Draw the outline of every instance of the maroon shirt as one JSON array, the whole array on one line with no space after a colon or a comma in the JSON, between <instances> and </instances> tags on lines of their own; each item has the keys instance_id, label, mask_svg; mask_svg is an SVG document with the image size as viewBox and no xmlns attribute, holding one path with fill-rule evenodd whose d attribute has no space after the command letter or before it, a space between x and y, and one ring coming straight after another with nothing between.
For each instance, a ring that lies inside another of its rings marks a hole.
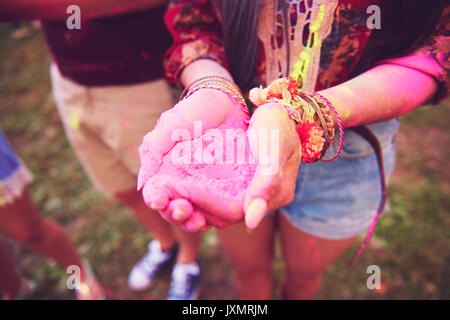
<instances>
[{"instance_id":1,"label":"maroon shirt","mask_svg":"<svg viewBox=\"0 0 450 320\"><path fill-rule=\"evenodd\" d=\"M164 77L163 57L165 52L171 45L172 39L164 23L163 18L166 6L135 13L131 13L110 17L82 20L80 30L69 30L66 25L66 21L43 21L41 26L55 61L63 75L76 82L88 86L119 85L140 83Z\"/></svg>"}]
</instances>

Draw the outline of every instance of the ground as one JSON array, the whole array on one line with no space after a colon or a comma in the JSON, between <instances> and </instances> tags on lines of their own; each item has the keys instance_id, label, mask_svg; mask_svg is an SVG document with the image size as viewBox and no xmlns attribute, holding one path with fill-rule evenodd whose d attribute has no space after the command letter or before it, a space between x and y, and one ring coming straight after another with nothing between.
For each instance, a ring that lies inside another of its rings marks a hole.
<instances>
[{"instance_id":1,"label":"ground","mask_svg":"<svg viewBox=\"0 0 450 320\"><path fill-rule=\"evenodd\" d=\"M40 32L34 29L29 36L16 40L11 37L12 27L0 23L0 126L17 152L34 174L34 181L30 187L35 203L44 215L54 218L66 227L83 257L88 259L111 299L164 299L168 290L170 271L166 272L151 289L139 294L127 289L126 278L133 265L144 253L150 236L136 221L130 211L103 197L91 186L64 134L51 93L48 73L50 57ZM358 246L358 242L327 272L321 289L316 298L323 299L450 299L450 171L448 167L450 136L450 101L446 100L437 106L424 106L403 117L397 138L398 160L389 188L390 212L380 220L373 239L355 267L349 268L348 263ZM24 275L38 284L32 299L71 299L75 295L66 289L66 274L49 261L8 240L18 267ZM213 231L208 231L202 248L202 263L204 267L201 299L229 299L238 298L233 286L234 275ZM369 290L366 285L368 275L366 270L369 265L380 265L382 285L381 290ZM277 285L283 274L281 256L278 249L274 264Z\"/></svg>"}]
</instances>

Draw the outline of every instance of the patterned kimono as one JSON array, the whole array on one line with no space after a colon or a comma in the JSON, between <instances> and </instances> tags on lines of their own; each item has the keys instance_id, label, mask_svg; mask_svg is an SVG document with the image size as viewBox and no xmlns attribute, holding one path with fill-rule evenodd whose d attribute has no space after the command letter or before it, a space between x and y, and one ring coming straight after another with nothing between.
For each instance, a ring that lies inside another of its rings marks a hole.
<instances>
[{"instance_id":1,"label":"patterned kimono","mask_svg":"<svg viewBox=\"0 0 450 320\"><path fill-rule=\"evenodd\" d=\"M366 11L369 5L376 5L378 1L344 0L264 0L259 16L258 37L260 44L257 72L254 79L264 85L277 78L292 74L296 68L302 67L303 90L319 90L337 85L348 80L360 58L372 31L367 25L367 21L370 16ZM222 42L222 28L216 2L211 0L173 0L170 4L165 16L166 23L174 39L174 44L167 53L165 62L167 79L172 83L177 83L179 75L185 66L194 61L201 58L213 59L228 69L229 67ZM425 69L421 67L408 65L436 78L440 85L439 97L443 97L447 90L449 81L448 72L450 65L449 56L450 30L450 6L445 10L435 32L422 47L413 54L423 54L431 56L440 67ZM300 61L303 65L297 66ZM283 10L288 12L283 15Z\"/></svg>"}]
</instances>

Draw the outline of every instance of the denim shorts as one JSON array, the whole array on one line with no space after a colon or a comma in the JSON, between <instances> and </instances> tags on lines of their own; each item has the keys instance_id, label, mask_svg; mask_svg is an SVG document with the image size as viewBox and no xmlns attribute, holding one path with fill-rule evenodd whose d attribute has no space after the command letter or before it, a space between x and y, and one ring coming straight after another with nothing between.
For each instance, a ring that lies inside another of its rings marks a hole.
<instances>
[{"instance_id":1,"label":"denim shorts","mask_svg":"<svg viewBox=\"0 0 450 320\"><path fill-rule=\"evenodd\" d=\"M381 186L379 170L375 154L369 143L355 132L346 129L344 133L344 144L342 153L337 159L331 162L320 161L312 164L301 164L297 178L294 200L280 210L294 226L303 231L318 237L329 239L344 239L357 235L368 228L377 210L381 197ZM398 118L368 126L377 136L382 146L385 172L387 183L393 170L395 162L395 144L394 139L399 123ZM337 151L334 144L328 154L332 154Z\"/></svg>"},{"instance_id":2,"label":"denim shorts","mask_svg":"<svg viewBox=\"0 0 450 320\"><path fill-rule=\"evenodd\" d=\"M11 203L22 194L22 192L25 187L32 179L31 173L29 171L16 155L3 134L0 130L0 207L4 206Z\"/></svg>"}]
</instances>

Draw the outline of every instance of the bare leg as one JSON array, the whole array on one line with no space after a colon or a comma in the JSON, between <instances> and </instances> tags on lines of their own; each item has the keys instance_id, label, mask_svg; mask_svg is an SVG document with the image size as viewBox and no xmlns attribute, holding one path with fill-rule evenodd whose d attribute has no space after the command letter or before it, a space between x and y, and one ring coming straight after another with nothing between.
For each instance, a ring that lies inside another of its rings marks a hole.
<instances>
[{"instance_id":1,"label":"bare leg","mask_svg":"<svg viewBox=\"0 0 450 320\"><path fill-rule=\"evenodd\" d=\"M2 288L4 292L6 299L16 299L19 293L20 288L22 280L22 277L17 272L14 267L9 254L6 249L2 243L0 243L0 288Z\"/></svg>"},{"instance_id":2,"label":"bare leg","mask_svg":"<svg viewBox=\"0 0 450 320\"><path fill-rule=\"evenodd\" d=\"M354 241L357 236L340 240L330 240L316 237L301 231L292 225L283 214L279 214L281 239L281 243L285 265L285 276L282 288L284 298L289 299L311 299L320 287L322 277L324 272Z\"/></svg>"},{"instance_id":3,"label":"bare leg","mask_svg":"<svg viewBox=\"0 0 450 320\"><path fill-rule=\"evenodd\" d=\"M184 231L180 227L171 225L161 217L159 213L149 208L143 200L141 193L133 189L116 194L116 198L125 205L133 209L136 216L139 220L147 229L151 233L154 238L160 242L163 251L169 250L177 242L179 246L177 261L183 263L188 263L196 261L203 237L203 232L192 233Z\"/></svg>"},{"instance_id":4,"label":"bare leg","mask_svg":"<svg viewBox=\"0 0 450 320\"><path fill-rule=\"evenodd\" d=\"M203 232L197 232L193 233L187 232L182 229L178 226L173 226L173 229L179 244L179 249L177 257L177 262L188 264L188 263L195 262L197 259L203 238Z\"/></svg>"},{"instance_id":5,"label":"bare leg","mask_svg":"<svg viewBox=\"0 0 450 320\"><path fill-rule=\"evenodd\" d=\"M272 289L273 275L272 262L274 249L275 215L271 215L263 220L258 227L249 233L243 223L217 231L219 239L232 264L237 276L237 285L239 294L242 299L270 299Z\"/></svg>"},{"instance_id":6,"label":"bare leg","mask_svg":"<svg viewBox=\"0 0 450 320\"><path fill-rule=\"evenodd\" d=\"M81 267L81 280L84 281L86 277L86 271L83 266L82 260L78 254L76 249L65 230L57 223L53 220L42 216L35 207L27 190L25 190L20 198L16 199L14 203L0 208L0 230L6 235L39 253L54 260L61 267L66 268L71 265L76 265Z\"/></svg>"},{"instance_id":7,"label":"bare leg","mask_svg":"<svg viewBox=\"0 0 450 320\"><path fill-rule=\"evenodd\" d=\"M160 244L163 251L167 251L174 246L176 242L176 238L171 225L160 217L159 213L149 208L143 200L141 193L136 191L134 188L117 194L115 196L118 201L132 209L137 218Z\"/></svg>"}]
</instances>

